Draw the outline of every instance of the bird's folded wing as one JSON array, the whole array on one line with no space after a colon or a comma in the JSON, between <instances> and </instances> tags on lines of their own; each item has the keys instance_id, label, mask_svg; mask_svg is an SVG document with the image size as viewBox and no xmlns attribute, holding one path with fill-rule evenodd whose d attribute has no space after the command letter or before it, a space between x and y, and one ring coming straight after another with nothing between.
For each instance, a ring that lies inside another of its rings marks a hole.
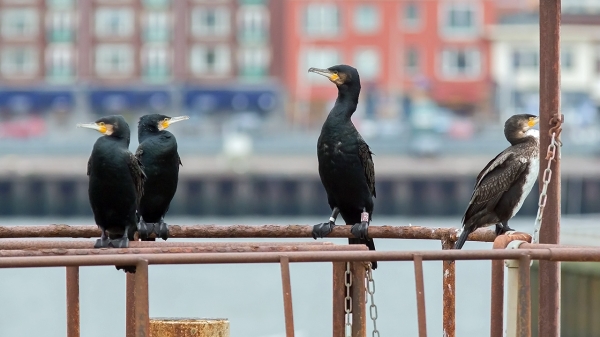
<instances>
[{"instance_id":1,"label":"bird's folded wing","mask_svg":"<svg viewBox=\"0 0 600 337\"><path fill-rule=\"evenodd\" d=\"M358 147L359 151L359 155L362 165L364 169L368 187L373 197L376 197L375 182L374 164L372 158L372 153L369 147L363 139L359 137L359 145Z\"/></svg>"},{"instance_id":2,"label":"bird's folded wing","mask_svg":"<svg viewBox=\"0 0 600 337\"><path fill-rule=\"evenodd\" d=\"M137 152L136 150L136 155L130 153L129 161L128 165L136 188L137 196L136 204L139 205L139 203L143 194L143 188L146 176L143 170L143 166L138 155L138 153L141 157L141 151L139 148Z\"/></svg>"}]
</instances>

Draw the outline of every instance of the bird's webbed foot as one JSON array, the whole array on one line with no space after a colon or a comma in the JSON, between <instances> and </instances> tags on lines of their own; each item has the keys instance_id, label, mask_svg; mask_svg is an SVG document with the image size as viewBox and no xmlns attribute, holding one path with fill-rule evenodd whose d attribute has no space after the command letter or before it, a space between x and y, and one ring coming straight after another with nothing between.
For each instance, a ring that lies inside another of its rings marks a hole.
<instances>
[{"instance_id":1,"label":"bird's webbed foot","mask_svg":"<svg viewBox=\"0 0 600 337\"><path fill-rule=\"evenodd\" d=\"M143 217L140 216L140 220L137 224L137 229L139 236L140 240L145 241L149 240L148 239L149 234L152 232L153 228L153 224L148 224L144 221ZM149 227L151 228L149 230L148 226Z\"/></svg>"},{"instance_id":2,"label":"bird's webbed foot","mask_svg":"<svg viewBox=\"0 0 600 337\"><path fill-rule=\"evenodd\" d=\"M109 246L113 248L128 248L129 242L129 240L125 234L123 237L118 239L114 239L110 240Z\"/></svg>"},{"instance_id":3,"label":"bird's webbed foot","mask_svg":"<svg viewBox=\"0 0 600 337\"><path fill-rule=\"evenodd\" d=\"M513 231L515 230L509 227L507 221L506 223L496 224L495 232L496 236L504 234L509 231Z\"/></svg>"},{"instance_id":4,"label":"bird's webbed foot","mask_svg":"<svg viewBox=\"0 0 600 337\"><path fill-rule=\"evenodd\" d=\"M332 231L335 226L335 222L331 220L329 222L325 223L321 223L313 226L312 235L314 239L317 239L318 237L322 238L328 236Z\"/></svg>"},{"instance_id":5,"label":"bird's webbed foot","mask_svg":"<svg viewBox=\"0 0 600 337\"><path fill-rule=\"evenodd\" d=\"M356 238L363 239L367 239L368 237L369 218L369 214L367 212L363 212L361 215L361 223L359 223L352 225L351 232Z\"/></svg>"},{"instance_id":6,"label":"bird's webbed foot","mask_svg":"<svg viewBox=\"0 0 600 337\"><path fill-rule=\"evenodd\" d=\"M108 248L109 246L110 240L105 230L103 229L102 231L101 238L97 240L96 241L94 248Z\"/></svg>"},{"instance_id":7,"label":"bird's webbed foot","mask_svg":"<svg viewBox=\"0 0 600 337\"><path fill-rule=\"evenodd\" d=\"M166 224L162 218L161 218L160 222L159 222L157 227L155 224L154 228L156 235L166 241L167 240L169 236L169 232L168 225Z\"/></svg>"}]
</instances>

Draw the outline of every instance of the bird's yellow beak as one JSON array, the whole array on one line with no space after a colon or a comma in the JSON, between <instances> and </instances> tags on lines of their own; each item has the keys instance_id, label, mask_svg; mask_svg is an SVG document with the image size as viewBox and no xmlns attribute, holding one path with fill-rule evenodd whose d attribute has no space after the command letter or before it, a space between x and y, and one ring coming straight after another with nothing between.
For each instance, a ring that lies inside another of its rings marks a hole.
<instances>
[{"instance_id":1,"label":"bird's yellow beak","mask_svg":"<svg viewBox=\"0 0 600 337\"><path fill-rule=\"evenodd\" d=\"M340 78L339 77L338 74L331 71L327 69L310 68L308 71L308 72L312 72L326 77L331 81L335 81Z\"/></svg>"},{"instance_id":2,"label":"bird's yellow beak","mask_svg":"<svg viewBox=\"0 0 600 337\"><path fill-rule=\"evenodd\" d=\"M159 122L159 126L158 127L161 131L168 128L171 124L189 119L189 116L178 116L180 117L165 118L163 121Z\"/></svg>"},{"instance_id":3,"label":"bird's yellow beak","mask_svg":"<svg viewBox=\"0 0 600 337\"><path fill-rule=\"evenodd\" d=\"M77 127L87 128L96 130L103 134L106 134L108 129L105 123L101 122L99 123L91 123L81 124L77 124Z\"/></svg>"},{"instance_id":4,"label":"bird's yellow beak","mask_svg":"<svg viewBox=\"0 0 600 337\"><path fill-rule=\"evenodd\" d=\"M534 127L539 121L539 117L530 117L528 122L528 126L530 127Z\"/></svg>"}]
</instances>

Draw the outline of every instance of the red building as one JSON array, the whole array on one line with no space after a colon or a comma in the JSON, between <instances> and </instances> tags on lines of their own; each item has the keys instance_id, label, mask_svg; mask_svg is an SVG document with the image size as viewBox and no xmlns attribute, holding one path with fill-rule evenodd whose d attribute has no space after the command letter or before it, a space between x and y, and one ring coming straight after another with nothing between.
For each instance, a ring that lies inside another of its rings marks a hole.
<instances>
[{"instance_id":1,"label":"red building","mask_svg":"<svg viewBox=\"0 0 600 337\"><path fill-rule=\"evenodd\" d=\"M491 83L489 74L490 66L489 44L485 39L485 26L496 21L496 3L492 1L457 0L399 1L377 0L333 0L325 1L303 0L287 0L284 17L289 18L286 22L285 58L287 71L284 77L292 97L300 101L312 101L329 100L335 97L335 88L325 78L306 73L309 67L323 68L336 64L345 63L355 66L359 71L364 88L375 86L386 97L410 97L416 92L425 93L439 104L460 111L472 112L484 110L488 103Z\"/></svg>"}]
</instances>

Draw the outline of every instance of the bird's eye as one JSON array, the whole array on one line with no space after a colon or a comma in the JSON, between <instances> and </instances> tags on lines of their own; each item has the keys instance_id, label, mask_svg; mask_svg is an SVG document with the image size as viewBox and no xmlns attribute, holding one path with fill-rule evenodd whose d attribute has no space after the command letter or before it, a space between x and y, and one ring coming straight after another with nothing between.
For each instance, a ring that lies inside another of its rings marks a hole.
<instances>
[{"instance_id":1,"label":"bird's eye","mask_svg":"<svg viewBox=\"0 0 600 337\"><path fill-rule=\"evenodd\" d=\"M162 121L167 122L168 122L168 120L170 119L166 118Z\"/></svg>"},{"instance_id":2,"label":"bird's eye","mask_svg":"<svg viewBox=\"0 0 600 337\"><path fill-rule=\"evenodd\" d=\"M106 124L103 122L98 123L99 126L103 126Z\"/></svg>"},{"instance_id":3,"label":"bird's eye","mask_svg":"<svg viewBox=\"0 0 600 337\"><path fill-rule=\"evenodd\" d=\"M334 71L334 74L338 75L338 71Z\"/></svg>"}]
</instances>

